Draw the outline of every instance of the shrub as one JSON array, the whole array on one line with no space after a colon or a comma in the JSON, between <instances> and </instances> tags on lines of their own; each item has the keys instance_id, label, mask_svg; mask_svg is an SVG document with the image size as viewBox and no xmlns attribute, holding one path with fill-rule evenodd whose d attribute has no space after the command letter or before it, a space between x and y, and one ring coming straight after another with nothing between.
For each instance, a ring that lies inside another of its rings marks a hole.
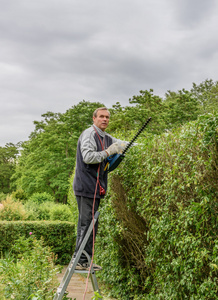
<instances>
[{"instance_id":1,"label":"shrub","mask_svg":"<svg viewBox=\"0 0 218 300\"><path fill-rule=\"evenodd\" d=\"M45 202L39 204L30 200L26 202L24 206L29 215L28 221L29 220L54 220L67 221L72 222L73 220L73 213L71 208L67 205L61 204L57 204L49 201L45 201Z\"/></svg>"},{"instance_id":2,"label":"shrub","mask_svg":"<svg viewBox=\"0 0 218 300\"><path fill-rule=\"evenodd\" d=\"M0 260L0 282L3 296L7 299L14 299L18 300L29 299L53 299L53 296L58 284L56 274L61 271L59 266L55 266L55 257L50 248L44 245L43 239L38 240L32 236L28 238L22 237L16 241L9 256L7 258Z\"/></svg>"},{"instance_id":3,"label":"shrub","mask_svg":"<svg viewBox=\"0 0 218 300\"><path fill-rule=\"evenodd\" d=\"M75 174L75 168L69 180L69 188L68 192L67 201L68 205L70 205L70 207L73 213L73 217L72 222L75 224L77 224L78 220L78 208L76 199L73 189L73 182Z\"/></svg>"},{"instance_id":4,"label":"shrub","mask_svg":"<svg viewBox=\"0 0 218 300\"><path fill-rule=\"evenodd\" d=\"M189 123L177 130L147 139L142 139L137 147L132 148L121 165L110 176L109 188L111 205L106 199L102 203L102 211L113 209L113 214L109 213L101 214L103 226L99 226L99 234L102 240L97 243L96 251L104 270L99 275L110 287L112 294L123 299L215 299L218 293L218 262L217 217L218 207L217 203L218 195L218 115L206 115L201 117L195 122ZM117 284L115 278L114 273L110 274L112 268L106 268L109 264L119 266ZM126 285L119 285L123 279ZM113 248L108 247L109 243L113 243Z\"/></svg>"},{"instance_id":5,"label":"shrub","mask_svg":"<svg viewBox=\"0 0 218 300\"><path fill-rule=\"evenodd\" d=\"M8 195L2 192L0 192L0 201L5 200L7 196Z\"/></svg>"},{"instance_id":6,"label":"shrub","mask_svg":"<svg viewBox=\"0 0 218 300\"><path fill-rule=\"evenodd\" d=\"M48 201L47 201L40 203L34 202L31 200L30 200L26 202L24 206L27 211L28 211L29 215L30 215L29 220L50 220L50 212L52 207L56 205L55 203Z\"/></svg>"},{"instance_id":7,"label":"shrub","mask_svg":"<svg viewBox=\"0 0 218 300\"><path fill-rule=\"evenodd\" d=\"M6 200L2 201L1 205L0 214L0 220L14 221L17 220L54 220L73 221L73 214L70 208L66 205L60 204L56 204L50 201L47 201L40 203L29 200L24 204L18 200L13 200L11 196L7 196Z\"/></svg>"},{"instance_id":8,"label":"shrub","mask_svg":"<svg viewBox=\"0 0 218 300\"><path fill-rule=\"evenodd\" d=\"M41 204L41 203L51 201L49 202L54 202L55 198L54 200L54 196L53 198L49 193L44 192L42 193L35 193L31 195L33 196L30 196L29 200L36 203Z\"/></svg>"},{"instance_id":9,"label":"shrub","mask_svg":"<svg viewBox=\"0 0 218 300\"><path fill-rule=\"evenodd\" d=\"M23 201L27 200L27 196L24 190L23 189L19 189L17 190L13 192L12 191L11 197L12 195L12 199Z\"/></svg>"},{"instance_id":10,"label":"shrub","mask_svg":"<svg viewBox=\"0 0 218 300\"><path fill-rule=\"evenodd\" d=\"M58 263L64 264L68 264L70 260L74 250L75 244L75 239L74 226L71 222L47 221L12 221L8 222L4 221L0 223L0 234L1 238L0 249L0 253L5 253L10 251L17 238L20 237L28 238L30 232L32 232L37 239L43 237L45 245L51 247L52 251L57 255L57 259Z\"/></svg>"},{"instance_id":11,"label":"shrub","mask_svg":"<svg viewBox=\"0 0 218 300\"><path fill-rule=\"evenodd\" d=\"M0 220L14 221L17 220L24 220L28 219L29 216L27 212L26 212L22 203L18 201L14 201L11 196L8 195L5 200L2 201L3 209L0 210Z\"/></svg>"},{"instance_id":12,"label":"shrub","mask_svg":"<svg viewBox=\"0 0 218 300\"><path fill-rule=\"evenodd\" d=\"M53 220L68 221L72 221L73 217L73 214L69 206L61 204L57 204L53 206L52 205L50 212L50 219Z\"/></svg>"}]
</instances>

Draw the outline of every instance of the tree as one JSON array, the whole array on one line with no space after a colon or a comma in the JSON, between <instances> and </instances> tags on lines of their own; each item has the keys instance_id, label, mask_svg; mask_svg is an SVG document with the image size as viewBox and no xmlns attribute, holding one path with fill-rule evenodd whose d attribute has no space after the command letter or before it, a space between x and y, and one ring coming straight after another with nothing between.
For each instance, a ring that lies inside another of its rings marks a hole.
<instances>
[{"instance_id":1,"label":"tree","mask_svg":"<svg viewBox=\"0 0 218 300\"><path fill-rule=\"evenodd\" d=\"M218 111L218 81L214 82L213 81L212 79L207 79L198 85L194 83L193 82L193 86L191 90L193 96L199 103L200 104L202 113L212 113L216 111Z\"/></svg>"},{"instance_id":2,"label":"tree","mask_svg":"<svg viewBox=\"0 0 218 300\"><path fill-rule=\"evenodd\" d=\"M165 106L165 119L167 124L167 128L165 129L171 129L180 126L189 121L196 120L198 115L199 115L200 109L199 103L195 97L193 97L192 93L184 89L183 89L176 92L169 91L166 93Z\"/></svg>"},{"instance_id":3,"label":"tree","mask_svg":"<svg viewBox=\"0 0 218 300\"><path fill-rule=\"evenodd\" d=\"M151 88L149 91L145 90L145 91L141 90L139 95L131 97L128 102L133 105L122 108L117 102L116 106L113 106L111 119L109 129L111 131L118 130L126 133L127 137L131 130L135 131L141 127L145 122L148 117L152 117L152 121L147 129L147 131L155 134L159 134L165 127L163 116L165 108L163 101L159 96L153 94L153 90Z\"/></svg>"},{"instance_id":4,"label":"tree","mask_svg":"<svg viewBox=\"0 0 218 300\"><path fill-rule=\"evenodd\" d=\"M6 194L11 192L12 191L11 182L11 177L13 174L15 170L16 160L18 153L18 145L15 145L11 143L7 143L5 147L0 147L0 192L4 193Z\"/></svg>"},{"instance_id":5,"label":"tree","mask_svg":"<svg viewBox=\"0 0 218 300\"><path fill-rule=\"evenodd\" d=\"M82 131L92 124L92 115L94 110L98 107L103 106L103 104L94 102L94 103L83 101L76 105L62 114L49 112L41 116L45 119L39 122L35 120L35 130L31 133L29 141L23 143L23 149L13 178L16 179L16 184L17 188L22 188L29 196L37 192L47 192L54 196L57 201L66 203L69 186L69 179L75 165L76 150L78 138Z\"/></svg>"}]
</instances>

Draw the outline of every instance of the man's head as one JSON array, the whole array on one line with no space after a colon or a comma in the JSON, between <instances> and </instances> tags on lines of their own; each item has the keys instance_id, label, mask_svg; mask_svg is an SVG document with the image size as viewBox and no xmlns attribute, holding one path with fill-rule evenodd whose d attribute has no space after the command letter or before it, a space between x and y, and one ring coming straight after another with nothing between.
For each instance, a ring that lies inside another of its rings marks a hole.
<instances>
[{"instance_id":1,"label":"man's head","mask_svg":"<svg viewBox=\"0 0 218 300\"><path fill-rule=\"evenodd\" d=\"M95 125L103 131L106 129L109 123L110 113L106 107L102 107L97 109L96 109L93 114L93 121L94 125Z\"/></svg>"}]
</instances>

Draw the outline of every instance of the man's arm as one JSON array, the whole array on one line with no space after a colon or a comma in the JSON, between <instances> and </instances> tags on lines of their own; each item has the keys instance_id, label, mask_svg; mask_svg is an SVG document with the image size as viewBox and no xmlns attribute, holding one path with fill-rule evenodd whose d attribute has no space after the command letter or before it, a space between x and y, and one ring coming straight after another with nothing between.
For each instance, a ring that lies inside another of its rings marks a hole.
<instances>
[{"instance_id":1,"label":"man's arm","mask_svg":"<svg viewBox=\"0 0 218 300\"><path fill-rule=\"evenodd\" d=\"M117 153L121 153L125 147L126 146L126 142L124 142L111 136L110 136L112 140L112 145L110 146L106 149L102 151L97 151L97 147L96 142L94 138L94 134L93 130L92 132L88 131L83 132L83 134L81 137L81 151L84 163L89 164L95 164L100 163L109 156L114 154Z\"/></svg>"},{"instance_id":2,"label":"man's arm","mask_svg":"<svg viewBox=\"0 0 218 300\"><path fill-rule=\"evenodd\" d=\"M83 159L83 161L87 164L95 164L100 163L105 159L107 158L107 154L105 150L103 151L97 151L97 146L94 137L94 133L91 133L91 134L87 131L85 132L84 132L81 138L81 151Z\"/></svg>"}]
</instances>

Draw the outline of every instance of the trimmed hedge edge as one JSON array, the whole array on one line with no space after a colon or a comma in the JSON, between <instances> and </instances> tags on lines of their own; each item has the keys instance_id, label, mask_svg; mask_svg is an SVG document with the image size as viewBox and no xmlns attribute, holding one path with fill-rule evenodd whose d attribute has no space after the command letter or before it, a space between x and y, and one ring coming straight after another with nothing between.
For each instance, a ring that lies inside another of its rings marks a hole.
<instances>
[{"instance_id":1,"label":"trimmed hedge edge","mask_svg":"<svg viewBox=\"0 0 218 300\"><path fill-rule=\"evenodd\" d=\"M49 246L54 254L57 255L57 262L63 265L69 263L75 247L75 242L76 238L75 233L75 226L72 222L58 221L0 221L0 250L1 256L10 250L12 246L18 238L22 236L28 238L34 236L38 239L43 238L45 246Z\"/></svg>"}]
</instances>

